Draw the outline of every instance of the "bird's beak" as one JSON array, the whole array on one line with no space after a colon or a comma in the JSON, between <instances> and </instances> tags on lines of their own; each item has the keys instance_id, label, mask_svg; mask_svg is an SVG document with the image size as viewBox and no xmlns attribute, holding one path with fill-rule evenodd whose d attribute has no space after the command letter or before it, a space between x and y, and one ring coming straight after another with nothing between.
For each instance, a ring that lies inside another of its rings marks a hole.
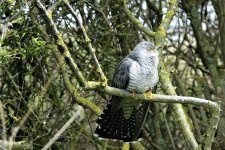
<instances>
[{"instance_id":1,"label":"bird's beak","mask_svg":"<svg viewBox=\"0 0 225 150\"><path fill-rule=\"evenodd\" d=\"M157 50L158 50L162 48L162 46L158 46L154 49Z\"/></svg>"},{"instance_id":2,"label":"bird's beak","mask_svg":"<svg viewBox=\"0 0 225 150\"><path fill-rule=\"evenodd\" d=\"M151 48L147 50L152 51L157 51L161 48L163 47L159 46L157 48L157 46L153 49Z\"/></svg>"}]
</instances>

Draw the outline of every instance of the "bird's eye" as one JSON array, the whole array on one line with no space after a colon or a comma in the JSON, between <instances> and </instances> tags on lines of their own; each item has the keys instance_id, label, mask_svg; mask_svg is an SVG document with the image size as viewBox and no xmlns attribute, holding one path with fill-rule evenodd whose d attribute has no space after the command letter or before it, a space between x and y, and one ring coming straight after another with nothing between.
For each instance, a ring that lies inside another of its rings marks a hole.
<instances>
[{"instance_id":1,"label":"bird's eye","mask_svg":"<svg viewBox=\"0 0 225 150\"><path fill-rule=\"evenodd\" d=\"M155 46L151 47L153 46L147 48L149 49L147 50L152 51L156 49L156 47Z\"/></svg>"}]
</instances>

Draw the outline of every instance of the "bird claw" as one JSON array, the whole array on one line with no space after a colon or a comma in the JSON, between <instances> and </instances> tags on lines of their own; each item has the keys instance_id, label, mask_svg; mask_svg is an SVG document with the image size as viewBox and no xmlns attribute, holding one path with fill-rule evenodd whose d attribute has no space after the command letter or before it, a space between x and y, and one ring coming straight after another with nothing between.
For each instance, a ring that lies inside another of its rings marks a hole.
<instances>
[{"instance_id":1,"label":"bird claw","mask_svg":"<svg viewBox=\"0 0 225 150\"><path fill-rule=\"evenodd\" d=\"M150 90L149 89L146 93L148 97L152 97L152 91Z\"/></svg>"},{"instance_id":2,"label":"bird claw","mask_svg":"<svg viewBox=\"0 0 225 150\"><path fill-rule=\"evenodd\" d=\"M135 91L132 91L132 95L133 97L137 94L136 93Z\"/></svg>"}]
</instances>

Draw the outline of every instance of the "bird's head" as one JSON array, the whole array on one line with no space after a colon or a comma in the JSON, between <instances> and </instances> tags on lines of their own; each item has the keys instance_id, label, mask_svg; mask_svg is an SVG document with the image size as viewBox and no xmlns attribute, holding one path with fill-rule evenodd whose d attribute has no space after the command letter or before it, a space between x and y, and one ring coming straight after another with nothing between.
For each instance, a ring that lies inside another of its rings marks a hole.
<instances>
[{"instance_id":1,"label":"bird's head","mask_svg":"<svg viewBox=\"0 0 225 150\"><path fill-rule=\"evenodd\" d=\"M153 43L145 41L142 42L140 42L134 49L134 51L145 51L146 53L146 51L150 54L152 55L150 56L156 56L156 58L159 54L157 50L161 47L156 47Z\"/></svg>"}]
</instances>

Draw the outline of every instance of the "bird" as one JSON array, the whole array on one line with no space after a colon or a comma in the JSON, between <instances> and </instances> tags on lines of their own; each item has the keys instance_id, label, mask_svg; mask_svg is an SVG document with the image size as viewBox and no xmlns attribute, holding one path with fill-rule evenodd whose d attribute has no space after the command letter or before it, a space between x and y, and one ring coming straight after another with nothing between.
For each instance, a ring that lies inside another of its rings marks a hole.
<instances>
[{"instance_id":1,"label":"bird","mask_svg":"<svg viewBox=\"0 0 225 150\"><path fill-rule=\"evenodd\" d=\"M146 93L150 94L157 84L159 80L158 71L159 58L159 54L155 45L152 42L145 41L138 43L132 51L118 64L115 70L111 84L111 86L129 91L134 95L137 93L141 94ZM141 102L131 98L131 99L116 96L112 96L110 102L103 111L103 112L97 120L97 127L95 133L98 137L126 142L130 142L135 141L141 138L141 130L146 118L149 107L150 102Z\"/></svg>"}]
</instances>

